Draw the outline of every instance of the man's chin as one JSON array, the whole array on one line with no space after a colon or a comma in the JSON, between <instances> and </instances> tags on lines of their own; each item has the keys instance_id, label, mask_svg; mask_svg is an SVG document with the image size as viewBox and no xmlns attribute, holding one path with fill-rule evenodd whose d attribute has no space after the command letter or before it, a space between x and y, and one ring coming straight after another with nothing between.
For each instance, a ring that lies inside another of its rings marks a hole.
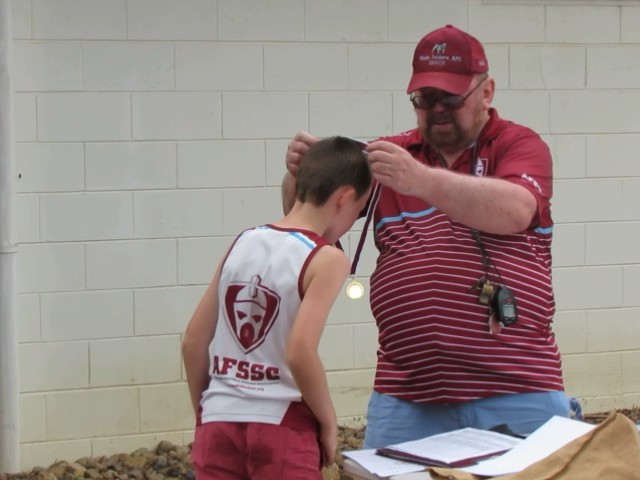
<instances>
[{"instance_id":1,"label":"man's chin","mask_svg":"<svg viewBox=\"0 0 640 480\"><path fill-rule=\"evenodd\" d=\"M449 130L440 130L431 128L425 132L425 137L429 144L437 148L441 148L450 146L458 143L458 140L454 134Z\"/></svg>"}]
</instances>

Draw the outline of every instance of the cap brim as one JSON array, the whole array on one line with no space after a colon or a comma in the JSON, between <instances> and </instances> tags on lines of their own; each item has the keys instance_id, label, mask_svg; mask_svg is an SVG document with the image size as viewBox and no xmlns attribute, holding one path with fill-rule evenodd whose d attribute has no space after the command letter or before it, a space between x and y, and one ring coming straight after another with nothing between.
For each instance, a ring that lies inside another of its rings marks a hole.
<instances>
[{"instance_id":1,"label":"cap brim","mask_svg":"<svg viewBox=\"0 0 640 480\"><path fill-rule=\"evenodd\" d=\"M434 88L446 91L450 93L459 95L466 91L474 78L473 74L469 75L440 72L426 72L413 74L407 89L408 94L423 88Z\"/></svg>"}]
</instances>

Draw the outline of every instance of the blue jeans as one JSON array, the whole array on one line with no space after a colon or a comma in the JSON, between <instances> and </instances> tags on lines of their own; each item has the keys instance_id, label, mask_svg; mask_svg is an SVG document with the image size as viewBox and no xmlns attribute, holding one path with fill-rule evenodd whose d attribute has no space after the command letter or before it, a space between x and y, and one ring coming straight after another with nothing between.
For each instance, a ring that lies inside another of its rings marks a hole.
<instances>
[{"instance_id":1,"label":"blue jeans","mask_svg":"<svg viewBox=\"0 0 640 480\"><path fill-rule=\"evenodd\" d=\"M363 448L367 449L384 447L393 444L414 440L436 434L467 427L482 429L490 429L501 424L506 424L514 433L523 434L531 433L555 415L569 417L569 400L563 391L543 392L502 395L456 404L429 404L413 402L382 394L374 391L369 402L364 443Z\"/></svg>"}]
</instances>

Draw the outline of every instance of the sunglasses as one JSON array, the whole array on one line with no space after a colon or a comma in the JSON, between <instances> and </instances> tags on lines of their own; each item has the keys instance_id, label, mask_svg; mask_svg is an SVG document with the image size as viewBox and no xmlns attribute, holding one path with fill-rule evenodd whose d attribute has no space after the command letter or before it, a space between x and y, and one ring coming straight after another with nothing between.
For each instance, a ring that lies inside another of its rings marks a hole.
<instances>
[{"instance_id":1,"label":"sunglasses","mask_svg":"<svg viewBox=\"0 0 640 480\"><path fill-rule=\"evenodd\" d=\"M465 95L449 95L438 92L434 92L421 95L412 94L410 97L411 102L416 109L426 110L434 108L437 103L438 103L448 110L456 110L463 107L467 98L489 77L484 76L477 84L474 88Z\"/></svg>"}]
</instances>

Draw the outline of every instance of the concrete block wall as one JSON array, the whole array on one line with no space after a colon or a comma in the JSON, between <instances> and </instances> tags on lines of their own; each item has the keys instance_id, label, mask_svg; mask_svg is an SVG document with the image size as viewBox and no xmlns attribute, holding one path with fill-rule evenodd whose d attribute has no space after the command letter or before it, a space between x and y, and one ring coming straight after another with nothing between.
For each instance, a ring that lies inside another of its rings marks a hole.
<instances>
[{"instance_id":1,"label":"concrete block wall","mask_svg":"<svg viewBox=\"0 0 640 480\"><path fill-rule=\"evenodd\" d=\"M22 457L23 468L89 455L102 455L155 445L161 438L182 444L192 440L192 419L179 348L182 333L223 252L240 229L280 217L280 187L287 141L302 128L320 137L335 134L372 138L411 128L416 123L405 92L414 45L428 31L451 22L484 41L497 87L495 105L503 116L537 129L554 153L555 185L553 212L555 220L554 273L558 310L555 327L563 355L567 392L580 398L588 412L640 404L640 170L640 1L337 0L12 0L14 115L18 310ZM372 383L377 334L366 303L341 296L334 310L320 347L342 423L362 422ZM358 271L365 285L376 258L370 237ZM344 242L351 253L358 241L360 222Z\"/></svg>"}]
</instances>

